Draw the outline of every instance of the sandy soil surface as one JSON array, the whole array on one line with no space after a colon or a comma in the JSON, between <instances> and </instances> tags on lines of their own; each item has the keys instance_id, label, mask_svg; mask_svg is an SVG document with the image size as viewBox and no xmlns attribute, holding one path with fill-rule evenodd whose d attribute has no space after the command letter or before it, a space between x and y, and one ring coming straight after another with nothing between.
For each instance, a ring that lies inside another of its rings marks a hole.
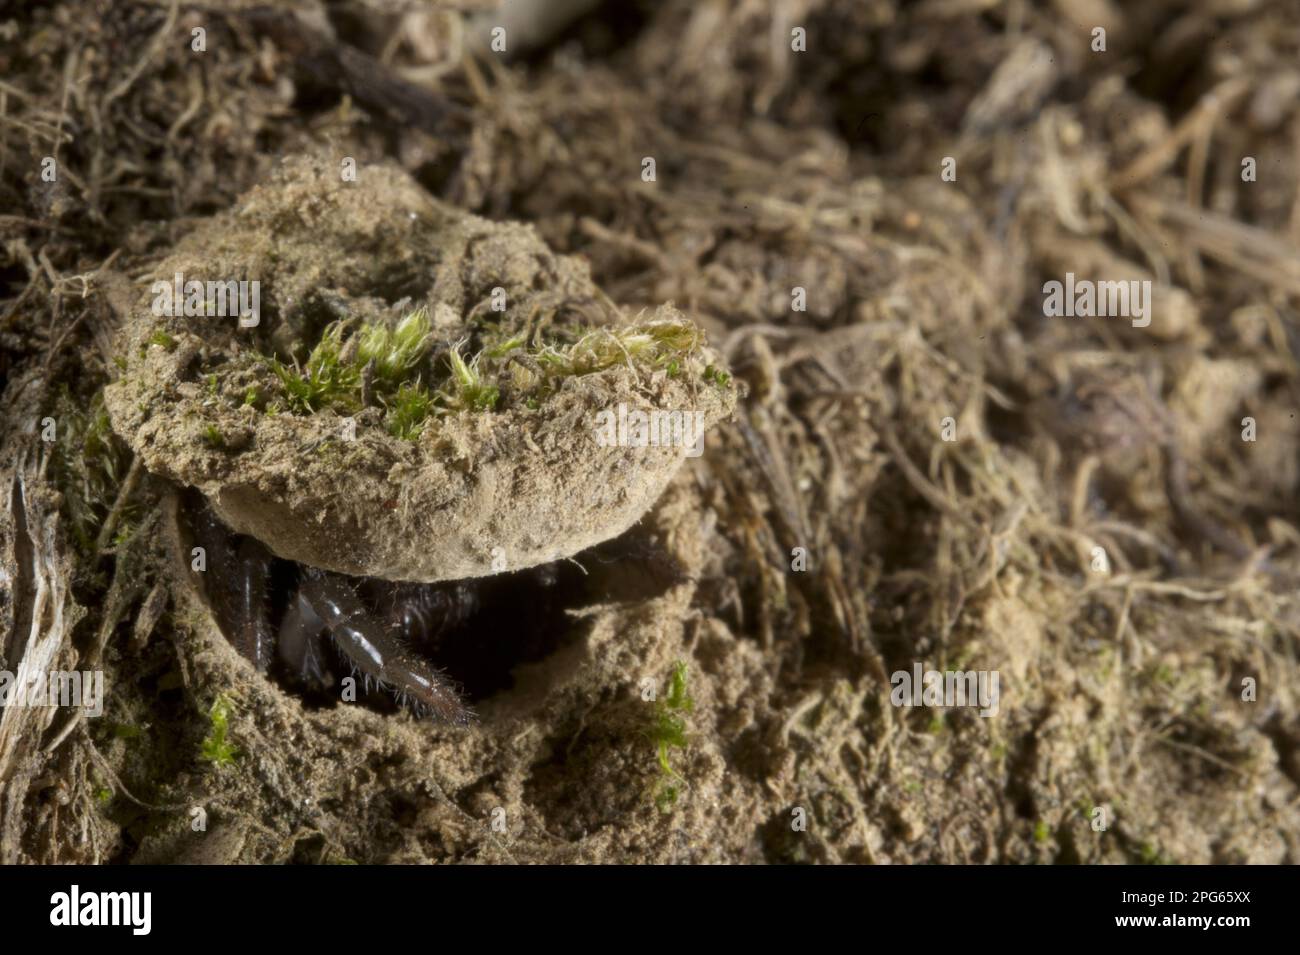
<instances>
[{"instance_id":1,"label":"sandy soil surface","mask_svg":"<svg viewBox=\"0 0 1300 955\"><path fill-rule=\"evenodd\" d=\"M1280 863L1299 854L1300 338L1300 25L1289 2L607 0L557 4L388 0L69 0L0 6L0 671L102 673L103 710L10 704L0 714L0 862L357 862ZM334 658L314 688L240 654L240 627L194 558L197 516L210 504L228 527L273 553L254 602L279 635L310 566L352 576L360 594L391 581L433 581L450 623L427 656L461 686L478 719L466 728L414 714ZM179 271L199 280L259 282L259 314L159 314L153 283ZM701 451L597 439L596 415L619 407L699 415Z\"/></svg>"}]
</instances>

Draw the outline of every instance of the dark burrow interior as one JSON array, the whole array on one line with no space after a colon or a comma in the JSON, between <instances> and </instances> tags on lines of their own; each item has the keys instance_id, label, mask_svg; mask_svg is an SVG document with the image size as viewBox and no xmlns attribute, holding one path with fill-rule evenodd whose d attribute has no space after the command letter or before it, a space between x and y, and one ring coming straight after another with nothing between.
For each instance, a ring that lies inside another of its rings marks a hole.
<instances>
[{"instance_id":1,"label":"dark burrow interior","mask_svg":"<svg viewBox=\"0 0 1300 955\"><path fill-rule=\"evenodd\" d=\"M391 627L413 649L454 681L465 701L472 706L513 688L517 667L542 661L580 637L581 621L569 612L598 603L642 601L654 598L686 579L683 571L644 528L634 527L623 535L567 559L532 568L470 580L428 584L395 583L374 578L345 577L365 606L383 620L386 607L419 605L426 624L419 633L403 633L400 626ZM315 686L276 658L268 674L287 692L295 694L311 707L329 708L342 703L340 680L352 674L352 666L327 636L320 641L332 684ZM303 568L293 561L271 558L265 611L273 633L277 633L302 578ZM389 689L365 684L358 674L355 701L381 712L397 712L402 706ZM199 494L190 490L182 498L182 519L207 507ZM226 619L215 605L213 614L225 636L237 647L236 622ZM243 538L230 532L232 550L237 551Z\"/></svg>"}]
</instances>

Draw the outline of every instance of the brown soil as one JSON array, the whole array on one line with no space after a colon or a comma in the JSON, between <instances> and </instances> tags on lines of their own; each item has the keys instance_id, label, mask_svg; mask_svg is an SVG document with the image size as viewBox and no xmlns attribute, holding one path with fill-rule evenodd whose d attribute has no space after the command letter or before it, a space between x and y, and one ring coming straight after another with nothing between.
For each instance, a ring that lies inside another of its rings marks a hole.
<instances>
[{"instance_id":1,"label":"brown soil","mask_svg":"<svg viewBox=\"0 0 1300 955\"><path fill-rule=\"evenodd\" d=\"M890 0L604 2L500 55L475 44L494 21L489 0L414 5L397 0L177 3L166 0L68 0L0 14L0 408L0 664L105 671L105 715L11 705L0 714L0 862L227 861L264 862L1294 862L1300 854L1298 650L1300 557L1297 301L1300 297L1300 29L1287 2L900 3ZM645 376L630 360L555 396L555 406L443 418L407 447L377 436L349 455L304 458L287 449L338 429L338 417L251 416L232 400L250 384L233 324L152 316L149 283L178 270L263 275L269 305L259 351L305 333L304 301L327 290L364 318L423 303L451 342L496 285L561 326L617 328L664 314L699 325L709 342L686 375ZM309 701L258 675L220 633L189 564L182 484L211 495L228 521L292 558L398 579L475 576L503 540L516 568L572 556L554 614L523 606L521 577L489 577L500 612L466 652L480 724L462 731L380 707ZM712 424L702 457L597 452L573 423L627 395L651 407L701 407ZM1044 315L1042 286L1065 276L1153 282L1152 322ZM891 705L891 675L915 666L999 673L999 711ZM219 702L233 759L210 759ZM667 708L678 661L693 705ZM684 721L684 746L663 744L665 719ZM410 508L390 508L387 482L410 489ZM356 184L335 177L344 159L356 160Z\"/></svg>"}]
</instances>

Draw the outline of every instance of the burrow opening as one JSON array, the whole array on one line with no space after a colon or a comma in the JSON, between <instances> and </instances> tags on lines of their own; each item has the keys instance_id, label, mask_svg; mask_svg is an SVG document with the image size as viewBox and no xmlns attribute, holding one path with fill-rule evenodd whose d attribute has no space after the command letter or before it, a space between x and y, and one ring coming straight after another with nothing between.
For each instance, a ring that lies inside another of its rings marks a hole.
<instances>
[{"instance_id":1,"label":"burrow opening","mask_svg":"<svg viewBox=\"0 0 1300 955\"><path fill-rule=\"evenodd\" d=\"M466 702L473 706L513 690L518 667L542 662L579 640L586 623L571 612L596 604L639 602L656 598L687 579L684 571L649 532L635 526L624 534L566 559L532 568L463 581L413 585L342 575L378 620L385 618L387 604L420 601L440 616L433 639L413 639L396 627L406 643L455 681ZM329 637L320 636L321 656L333 681L331 685L313 685L276 658L268 675L285 691L297 696L309 707L327 709L342 704L341 679L353 675L351 667ZM276 634L302 579L301 565L275 557L270 565L265 613ZM402 707L388 689L367 686L358 678L355 701L380 712L395 713ZM240 621L223 619L216 611L213 618L231 644ZM185 513L205 505L196 491L183 497ZM237 552L242 536L230 532L233 551Z\"/></svg>"}]
</instances>

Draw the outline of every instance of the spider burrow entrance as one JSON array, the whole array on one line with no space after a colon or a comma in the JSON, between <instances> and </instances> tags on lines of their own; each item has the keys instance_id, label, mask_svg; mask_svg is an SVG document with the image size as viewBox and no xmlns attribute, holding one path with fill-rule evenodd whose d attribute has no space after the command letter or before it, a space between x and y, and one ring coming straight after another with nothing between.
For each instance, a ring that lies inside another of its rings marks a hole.
<instances>
[{"instance_id":1,"label":"spider burrow entrance","mask_svg":"<svg viewBox=\"0 0 1300 955\"><path fill-rule=\"evenodd\" d=\"M386 714L405 709L438 722L465 725L475 721L477 704L508 695L515 687L515 672L520 666L541 663L580 640L585 625L574 612L599 601L641 599L657 595L685 579L673 561L635 531L569 559L519 571L461 581L423 584L337 574L275 557L254 539L230 531L196 491L180 495L181 530L188 548L202 548L206 566L198 582L219 629L234 648L259 671L312 707L324 708L356 702Z\"/></svg>"}]
</instances>

